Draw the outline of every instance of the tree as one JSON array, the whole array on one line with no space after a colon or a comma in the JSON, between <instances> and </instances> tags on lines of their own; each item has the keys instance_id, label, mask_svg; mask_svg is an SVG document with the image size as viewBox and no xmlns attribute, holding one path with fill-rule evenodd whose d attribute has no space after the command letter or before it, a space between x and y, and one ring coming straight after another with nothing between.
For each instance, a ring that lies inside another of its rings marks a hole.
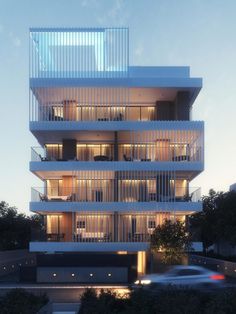
<instances>
[{"instance_id":1,"label":"tree","mask_svg":"<svg viewBox=\"0 0 236 314\"><path fill-rule=\"evenodd\" d=\"M163 251L163 262L167 264L174 264L179 263L185 251L190 248L190 240L189 235L184 224L178 220L174 222L170 220L166 219L162 225L158 225L154 231L151 237L151 247L153 251Z\"/></svg>"},{"instance_id":2,"label":"tree","mask_svg":"<svg viewBox=\"0 0 236 314\"><path fill-rule=\"evenodd\" d=\"M9 206L6 202L2 201L0 204L0 246L0 250L4 250L23 249L28 248L28 245L31 238L31 229L32 227L40 229L42 225L39 215L34 215L29 217L22 213L18 213L16 208Z\"/></svg>"},{"instance_id":3,"label":"tree","mask_svg":"<svg viewBox=\"0 0 236 314\"><path fill-rule=\"evenodd\" d=\"M202 196L203 207L202 211L193 215L189 217L190 229L192 234L197 234L198 240L200 240L203 244L204 251L216 241L218 240L219 232L217 225L217 219L216 206L218 198L222 195L222 192L216 192L212 189L209 190L209 196Z\"/></svg>"},{"instance_id":4,"label":"tree","mask_svg":"<svg viewBox=\"0 0 236 314\"><path fill-rule=\"evenodd\" d=\"M211 189L208 196L203 196L202 200L203 202L203 211L195 214L191 216L189 220L190 224L190 229L192 234L194 233L199 235L199 240L203 242L203 246L205 251L206 251L208 247L214 244L217 244L223 241L229 242L232 245L236 245L236 192L234 191L224 193L222 192L216 192Z\"/></svg>"},{"instance_id":5,"label":"tree","mask_svg":"<svg viewBox=\"0 0 236 314\"><path fill-rule=\"evenodd\" d=\"M223 241L227 242L233 246L235 246L236 244L236 192L234 191L230 191L232 192L227 192L222 194L217 200L216 207L217 225L217 229L219 233L218 236L218 241Z\"/></svg>"}]
</instances>

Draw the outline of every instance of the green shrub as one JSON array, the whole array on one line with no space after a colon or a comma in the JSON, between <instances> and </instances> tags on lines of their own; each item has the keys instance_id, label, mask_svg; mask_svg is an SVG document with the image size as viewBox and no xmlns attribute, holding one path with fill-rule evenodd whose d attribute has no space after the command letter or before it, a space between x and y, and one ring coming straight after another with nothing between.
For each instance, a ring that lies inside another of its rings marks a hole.
<instances>
[{"instance_id":1,"label":"green shrub","mask_svg":"<svg viewBox=\"0 0 236 314\"><path fill-rule=\"evenodd\" d=\"M38 312L40 308L48 302L48 298L44 295L40 296L36 296L31 293L28 292L23 289L14 289L10 291L4 296L0 298L0 313L3 314L33 314Z\"/></svg>"},{"instance_id":2,"label":"green shrub","mask_svg":"<svg viewBox=\"0 0 236 314\"><path fill-rule=\"evenodd\" d=\"M119 296L110 291L101 291L101 295L96 295L95 289L87 289L81 299L81 307L79 313L82 314L160 314L236 314L236 289L213 291L211 292L188 289L168 288L157 291L152 291L143 289L139 289L131 292L128 298L119 298Z\"/></svg>"},{"instance_id":3,"label":"green shrub","mask_svg":"<svg viewBox=\"0 0 236 314\"><path fill-rule=\"evenodd\" d=\"M84 293L81 298L81 306L79 312L79 314L95 314L93 313L100 314L122 313L125 309L126 304L127 300L119 298L117 294L109 290L101 290L100 294L98 296L96 293L94 289L87 289Z\"/></svg>"}]
</instances>

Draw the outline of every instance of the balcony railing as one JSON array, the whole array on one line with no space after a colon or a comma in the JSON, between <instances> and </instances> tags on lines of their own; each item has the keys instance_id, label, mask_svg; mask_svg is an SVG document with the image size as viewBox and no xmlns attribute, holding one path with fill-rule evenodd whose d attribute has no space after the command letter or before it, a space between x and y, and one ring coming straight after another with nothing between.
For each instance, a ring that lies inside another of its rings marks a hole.
<instances>
[{"instance_id":1,"label":"balcony railing","mask_svg":"<svg viewBox=\"0 0 236 314\"><path fill-rule=\"evenodd\" d=\"M85 186L80 188L65 187L61 188L31 188L31 201L34 202L94 202L98 203L107 202L122 202L126 203L135 202L197 202L201 200L201 189L194 187L187 188L183 187L170 188L164 192L164 190L156 192L152 189L150 191L146 185L133 185L125 186L119 183L119 188L115 190L113 186L89 188Z\"/></svg>"},{"instance_id":2,"label":"balcony railing","mask_svg":"<svg viewBox=\"0 0 236 314\"><path fill-rule=\"evenodd\" d=\"M69 236L69 240L67 234L67 241L65 233L49 233L43 232L35 234L32 235L32 241L58 242L64 242L68 241L77 242L87 243L102 242L149 242L151 237L151 232L149 233L135 232L130 232L123 234L118 237L118 239L115 238L114 232L110 232L106 233L106 232L91 231L89 232L83 231L79 233L73 233L75 234Z\"/></svg>"},{"instance_id":3,"label":"balcony railing","mask_svg":"<svg viewBox=\"0 0 236 314\"><path fill-rule=\"evenodd\" d=\"M76 156L72 159L63 158L62 148L61 144L56 144L48 149L40 147L31 147L31 160L34 161L106 161L131 161L135 162L146 161L157 161L162 162L166 161L179 162L197 162L202 161L202 148L198 146L188 146L179 144L175 144L168 146L157 147L156 144L128 144L117 144L117 156L115 159L114 152L115 144L95 144L97 145L83 144L77 145L77 151Z\"/></svg>"}]
</instances>

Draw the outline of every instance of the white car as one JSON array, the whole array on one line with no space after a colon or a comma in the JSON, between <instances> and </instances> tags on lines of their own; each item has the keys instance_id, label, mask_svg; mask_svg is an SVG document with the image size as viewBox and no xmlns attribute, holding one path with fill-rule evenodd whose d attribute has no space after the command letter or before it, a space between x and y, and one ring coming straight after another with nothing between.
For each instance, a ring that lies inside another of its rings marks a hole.
<instances>
[{"instance_id":1,"label":"white car","mask_svg":"<svg viewBox=\"0 0 236 314\"><path fill-rule=\"evenodd\" d=\"M134 288L139 287L153 288L157 288L167 286L173 286L204 287L219 287L224 284L225 279L224 275L199 266L193 266L178 265L180 266L175 266L169 271L163 274L152 274L144 276L136 281L135 282Z\"/></svg>"}]
</instances>

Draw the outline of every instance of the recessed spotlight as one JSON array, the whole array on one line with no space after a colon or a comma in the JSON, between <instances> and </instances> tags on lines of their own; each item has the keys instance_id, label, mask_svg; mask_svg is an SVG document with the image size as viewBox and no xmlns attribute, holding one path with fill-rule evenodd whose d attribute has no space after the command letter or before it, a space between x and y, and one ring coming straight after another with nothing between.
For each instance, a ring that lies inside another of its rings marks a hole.
<instances>
[{"instance_id":1,"label":"recessed spotlight","mask_svg":"<svg viewBox=\"0 0 236 314\"><path fill-rule=\"evenodd\" d=\"M73 273L70 275L73 277L76 275Z\"/></svg>"},{"instance_id":2,"label":"recessed spotlight","mask_svg":"<svg viewBox=\"0 0 236 314\"><path fill-rule=\"evenodd\" d=\"M93 275L94 274L90 273L90 277L93 277Z\"/></svg>"},{"instance_id":3,"label":"recessed spotlight","mask_svg":"<svg viewBox=\"0 0 236 314\"><path fill-rule=\"evenodd\" d=\"M58 275L55 273L53 273L53 277L56 277Z\"/></svg>"},{"instance_id":4,"label":"recessed spotlight","mask_svg":"<svg viewBox=\"0 0 236 314\"><path fill-rule=\"evenodd\" d=\"M111 273L108 273L108 277L111 277L112 276Z\"/></svg>"}]
</instances>

